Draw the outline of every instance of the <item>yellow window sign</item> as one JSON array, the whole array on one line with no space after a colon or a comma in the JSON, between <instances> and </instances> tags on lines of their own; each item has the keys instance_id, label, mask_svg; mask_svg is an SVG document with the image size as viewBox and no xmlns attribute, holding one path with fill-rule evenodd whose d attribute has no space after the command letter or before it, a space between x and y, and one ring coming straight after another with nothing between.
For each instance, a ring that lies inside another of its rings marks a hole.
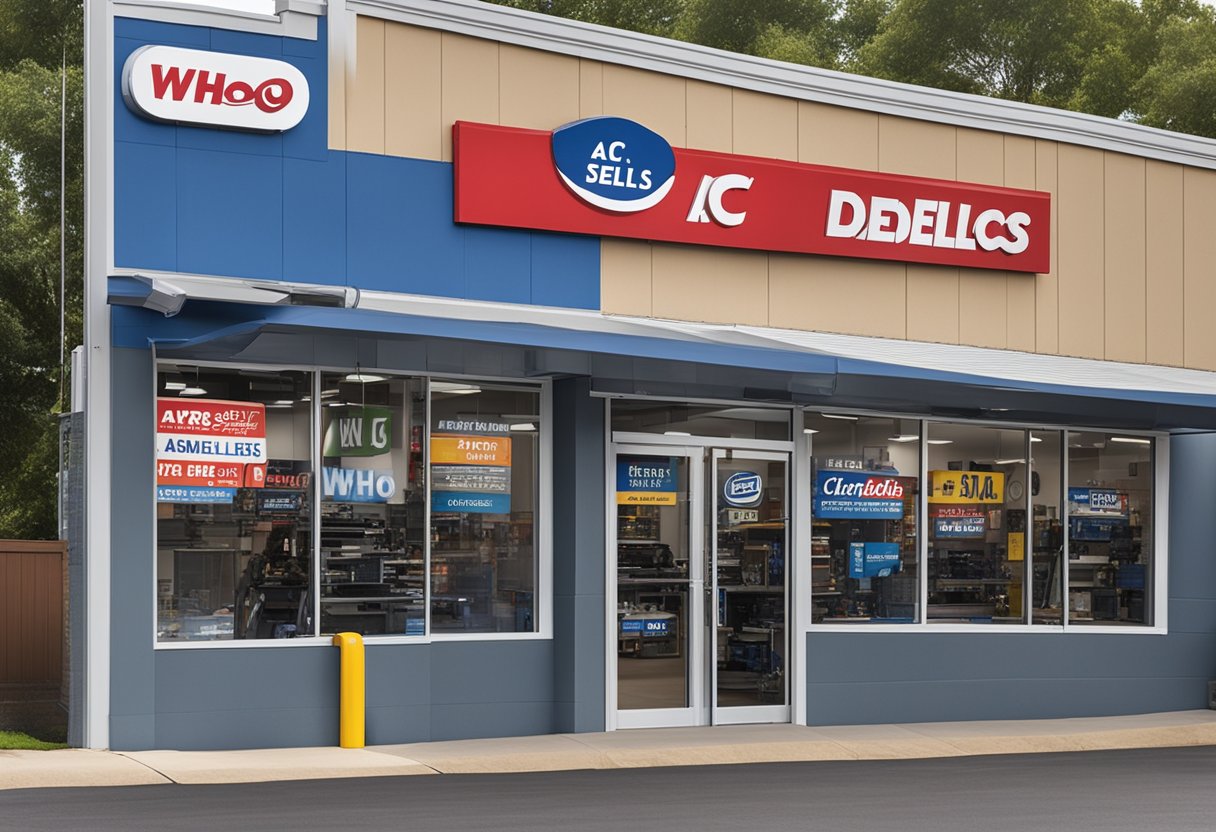
<instances>
[{"instance_id":1,"label":"yellow window sign","mask_svg":"<svg viewBox=\"0 0 1216 832\"><path fill-rule=\"evenodd\" d=\"M507 437L469 435L462 436L448 435L432 435L430 446L432 464L480 465L487 466L511 466L511 439Z\"/></svg>"},{"instance_id":2,"label":"yellow window sign","mask_svg":"<svg viewBox=\"0 0 1216 832\"><path fill-rule=\"evenodd\" d=\"M927 502L942 504L988 504L1004 502L1004 474L999 472L962 471L930 471L930 490Z\"/></svg>"},{"instance_id":3,"label":"yellow window sign","mask_svg":"<svg viewBox=\"0 0 1216 832\"><path fill-rule=\"evenodd\" d=\"M618 491L616 495L616 501L618 505L675 505L677 501L677 496L675 492L624 492Z\"/></svg>"}]
</instances>

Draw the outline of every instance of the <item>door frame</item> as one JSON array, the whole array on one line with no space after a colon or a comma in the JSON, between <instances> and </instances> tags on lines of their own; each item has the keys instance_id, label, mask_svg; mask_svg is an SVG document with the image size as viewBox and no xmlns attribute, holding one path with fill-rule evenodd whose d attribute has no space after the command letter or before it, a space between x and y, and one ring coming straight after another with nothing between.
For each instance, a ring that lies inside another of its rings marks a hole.
<instances>
[{"instance_id":1,"label":"door frame","mask_svg":"<svg viewBox=\"0 0 1216 832\"><path fill-rule=\"evenodd\" d=\"M640 444L610 443L609 448L606 537L607 580L606 589L606 631L607 667L606 684L610 731L619 728L688 727L709 724L709 702L706 696L706 635L704 601L704 512L705 454L701 447L668 443ZM688 464L688 595L686 615L687 631L683 637L687 646L686 674L688 689L688 705L683 708L642 709L621 711L617 706L618 685L617 548L616 459L621 455L684 457Z\"/></svg>"},{"instance_id":2,"label":"door frame","mask_svg":"<svg viewBox=\"0 0 1216 832\"><path fill-rule=\"evenodd\" d=\"M774 710L774 718L754 719L754 712L731 719L729 712L716 718L713 700L716 696L716 662L709 662L704 581L692 583L693 555L690 551L690 586L689 621L698 620L701 624L690 628L689 683L689 708L641 710L632 713L617 710L617 668L616 469L617 453L684 456L690 459L690 548L696 548L699 574L704 568L706 485L713 477L705 475L706 456L712 466L712 449L778 455L786 461L786 505L791 507L801 494L795 483L799 469L798 440L746 440L716 437L605 431L604 513L605 521L605 640L605 731L627 728L700 726L760 721L805 724L802 714L802 684L794 674L803 672L799 653L803 643L799 597L795 590L800 570L796 567L797 512L787 508L786 601L786 705L756 707ZM801 411L794 409L795 438L802 429ZM610 399L604 399L606 422L611 425ZM700 491L699 499L692 497L693 486ZM694 466L699 467L700 477L693 477ZM716 575L713 594L716 605Z\"/></svg>"},{"instance_id":3,"label":"door frame","mask_svg":"<svg viewBox=\"0 0 1216 832\"><path fill-rule=\"evenodd\" d=\"M783 654L783 705L758 705L722 706L718 705L717 662L707 660L709 673L707 683L710 702L710 725L774 723L790 723L792 689L789 671L789 658L794 642L794 615L789 568L792 536L791 485L793 460L791 452L712 447L707 455L707 470L705 474L709 492L706 509L710 514L705 545L707 580L711 589L707 595L713 602L715 609L718 602L717 561L718 511L718 461L728 459L738 459L785 463L783 504L785 511L785 568L783 572L784 637L786 642ZM716 613L713 617L714 627L706 627L707 634L712 631L714 643L712 647L716 652L717 620Z\"/></svg>"}]
</instances>

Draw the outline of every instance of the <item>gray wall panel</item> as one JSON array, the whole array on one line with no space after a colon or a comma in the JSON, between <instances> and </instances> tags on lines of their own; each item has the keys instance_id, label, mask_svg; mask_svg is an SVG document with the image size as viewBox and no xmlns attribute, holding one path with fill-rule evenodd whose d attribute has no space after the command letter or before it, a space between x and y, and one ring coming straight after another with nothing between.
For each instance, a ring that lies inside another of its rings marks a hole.
<instances>
[{"instance_id":1,"label":"gray wall panel","mask_svg":"<svg viewBox=\"0 0 1216 832\"><path fill-rule=\"evenodd\" d=\"M432 647L427 645L376 645L374 640L365 642L366 680L366 703L368 708L379 707L429 705L431 701L431 663Z\"/></svg>"},{"instance_id":2,"label":"gray wall panel","mask_svg":"<svg viewBox=\"0 0 1216 832\"><path fill-rule=\"evenodd\" d=\"M339 651L336 647L323 646L269 647L162 650L156 652L156 690L158 715L209 711L256 710L280 704L294 708L328 710L337 718Z\"/></svg>"},{"instance_id":3,"label":"gray wall panel","mask_svg":"<svg viewBox=\"0 0 1216 832\"><path fill-rule=\"evenodd\" d=\"M554 729L552 702L514 702L496 701L478 704L434 704L431 709L431 739L435 741L485 737L523 736L552 733Z\"/></svg>"},{"instance_id":4,"label":"gray wall panel","mask_svg":"<svg viewBox=\"0 0 1216 832\"><path fill-rule=\"evenodd\" d=\"M161 749L208 750L255 748L336 746L338 742L338 721L335 709L294 708L290 700L272 693L259 700L265 707L248 707L232 710L209 710L201 712L161 714L157 716L156 747Z\"/></svg>"},{"instance_id":5,"label":"gray wall panel","mask_svg":"<svg viewBox=\"0 0 1216 832\"><path fill-rule=\"evenodd\" d=\"M557 704L556 731L601 731L604 726L604 618L605 602L604 549L605 526L604 461L604 401L590 397L590 383L585 377L555 381L553 398L554 416L554 697Z\"/></svg>"},{"instance_id":6,"label":"gray wall panel","mask_svg":"<svg viewBox=\"0 0 1216 832\"><path fill-rule=\"evenodd\" d=\"M429 741L431 737L431 707L427 705L373 707L369 705L366 711L365 737L367 745L382 745Z\"/></svg>"},{"instance_id":7,"label":"gray wall panel","mask_svg":"<svg viewBox=\"0 0 1216 832\"><path fill-rule=\"evenodd\" d=\"M111 362L112 427L111 510L111 682L111 745L116 748L151 748L155 707L152 643L154 609L152 532L153 520L154 425L152 361L148 350L114 349Z\"/></svg>"},{"instance_id":8,"label":"gray wall panel","mask_svg":"<svg viewBox=\"0 0 1216 832\"><path fill-rule=\"evenodd\" d=\"M431 644L431 700L433 704L471 704L552 702L553 664L552 641L498 641L494 642L448 642Z\"/></svg>"}]
</instances>

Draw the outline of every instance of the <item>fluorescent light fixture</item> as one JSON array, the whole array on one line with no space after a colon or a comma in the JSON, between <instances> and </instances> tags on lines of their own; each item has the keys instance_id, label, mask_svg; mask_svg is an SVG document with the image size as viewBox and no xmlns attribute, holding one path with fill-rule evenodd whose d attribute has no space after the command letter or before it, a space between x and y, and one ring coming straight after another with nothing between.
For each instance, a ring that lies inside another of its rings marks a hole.
<instances>
[{"instance_id":1,"label":"fluorescent light fixture","mask_svg":"<svg viewBox=\"0 0 1216 832\"><path fill-rule=\"evenodd\" d=\"M1033 443L1041 442L1043 441L1041 438L1032 436L1030 440Z\"/></svg>"},{"instance_id":2,"label":"fluorescent light fixture","mask_svg":"<svg viewBox=\"0 0 1216 832\"><path fill-rule=\"evenodd\" d=\"M330 398L339 394L340 390L336 388L331 389L323 389L320 394L322 398Z\"/></svg>"},{"instance_id":3,"label":"fluorescent light fixture","mask_svg":"<svg viewBox=\"0 0 1216 832\"><path fill-rule=\"evenodd\" d=\"M1017 459L997 459L993 460L993 464L1000 465L1025 464L1025 459L1019 458Z\"/></svg>"},{"instance_id":4,"label":"fluorescent light fixture","mask_svg":"<svg viewBox=\"0 0 1216 832\"><path fill-rule=\"evenodd\" d=\"M312 397L310 395L306 395L301 397L299 401L303 403L307 403L312 401Z\"/></svg>"},{"instance_id":5,"label":"fluorescent light fixture","mask_svg":"<svg viewBox=\"0 0 1216 832\"><path fill-rule=\"evenodd\" d=\"M1111 442L1133 444L1139 444L1148 445L1152 443L1151 439L1135 437L1120 437L1114 436L1109 438Z\"/></svg>"},{"instance_id":6,"label":"fluorescent light fixture","mask_svg":"<svg viewBox=\"0 0 1216 832\"><path fill-rule=\"evenodd\" d=\"M184 381L166 381L163 388L167 391L180 391L186 389L187 385Z\"/></svg>"},{"instance_id":7,"label":"fluorescent light fixture","mask_svg":"<svg viewBox=\"0 0 1216 832\"><path fill-rule=\"evenodd\" d=\"M664 435L675 436L691 436L692 434L690 432L669 430L664 432Z\"/></svg>"},{"instance_id":8,"label":"fluorescent light fixture","mask_svg":"<svg viewBox=\"0 0 1216 832\"><path fill-rule=\"evenodd\" d=\"M907 435L901 434L901 435L889 437L887 441L899 443L913 442L919 439L919 435Z\"/></svg>"},{"instance_id":9,"label":"fluorescent light fixture","mask_svg":"<svg viewBox=\"0 0 1216 832\"><path fill-rule=\"evenodd\" d=\"M188 386L180 390L179 395L186 396L202 396L208 394L205 389L198 386Z\"/></svg>"},{"instance_id":10,"label":"fluorescent light fixture","mask_svg":"<svg viewBox=\"0 0 1216 832\"><path fill-rule=\"evenodd\" d=\"M341 407L346 406L346 403L338 401L339 402L328 402L327 405L329 407Z\"/></svg>"},{"instance_id":11,"label":"fluorescent light fixture","mask_svg":"<svg viewBox=\"0 0 1216 832\"><path fill-rule=\"evenodd\" d=\"M365 383L381 382L388 380L384 376L359 372L355 372L345 376L344 380L348 382Z\"/></svg>"},{"instance_id":12,"label":"fluorescent light fixture","mask_svg":"<svg viewBox=\"0 0 1216 832\"><path fill-rule=\"evenodd\" d=\"M926 444L935 445L940 445L953 444L953 440L941 439L928 439Z\"/></svg>"},{"instance_id":13,"label":"fluorescent light fixture","mask_svg":"<svg viewBox=\"0 0 1216 832\"><path fill-rule=\"evenodd\" d=\"M431 391L435 393L440 393L456 395L466 395L480 393L481 389L477 386L463 383L443 382L431 382Z\"/></svg>"},{"instance_id":14,"label":"fluorescent light fixture","mask_svg":"<svg viewBox=\"0 0 1216 832\"><path fill-rule=\"evenodd\" d=\"M294 404L296 402L292 399L280 399L272 402L273 405L278 406L289 406Z\"/></svg>"},{"instance_id":15,"label":"fluorescent light fixture","mask_svg":"<svg viewBox=\"0 0 1216 832\"><path fill-rule=\"evenodd\" d=\"M817 434L819 431L815 429L809 428L804 428L803 430L804 434L811 435Z\"/></svg>"},{"instance_id":16,"label":"fluorescent light fixture","mask_svg":"<svg viewBox=\"0 0 1216 832\"><path fill-rule=\"evenodd\" d=\"M821 413L820 415L824 418L854 421L858 421L860 417L856 416L838 414L828 413Z\"/></svg>"},{"instance_id":17,"label":"fluorescent light fixture","mask_svg":"<svg viewBox=\"0 0 1216 832\"><path fill-rule=\"evenodd\" d=\"M536 426L534 423L526 422L522 423L513 424L509 427L511 431L536 431Z\"/></svg>"}]
</instances>

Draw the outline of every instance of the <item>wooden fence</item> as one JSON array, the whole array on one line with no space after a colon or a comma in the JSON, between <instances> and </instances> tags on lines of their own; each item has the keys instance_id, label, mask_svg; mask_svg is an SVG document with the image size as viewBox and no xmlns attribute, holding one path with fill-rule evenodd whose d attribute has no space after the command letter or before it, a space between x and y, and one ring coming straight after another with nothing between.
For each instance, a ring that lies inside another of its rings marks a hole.
<instances>
[{"instance_id":1,"label":"wooden fence","mask_svg":"<svg viewBox=\"0 0 1216 832\"><path fill-rule=\"evenodd\" d=\"M0 685L62 685L64 665L66 543L61 541L30 541L0 540Z\"/></svg>"}]
</instances>

